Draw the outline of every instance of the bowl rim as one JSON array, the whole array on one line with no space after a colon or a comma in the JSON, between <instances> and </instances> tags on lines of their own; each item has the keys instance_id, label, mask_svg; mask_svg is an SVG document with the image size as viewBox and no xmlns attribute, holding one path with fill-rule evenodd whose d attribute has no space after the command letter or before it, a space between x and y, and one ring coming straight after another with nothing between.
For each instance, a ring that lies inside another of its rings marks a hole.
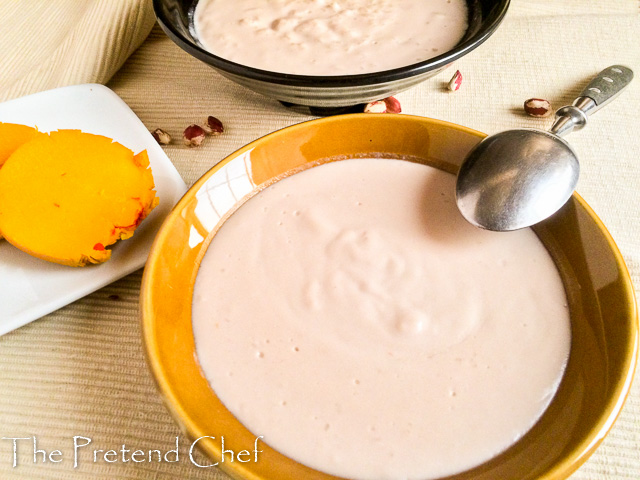
<instances>
[{"instance_id":1,"label":"bowl rim","mask_svg":"<svg viewBox=\"0 0 640 480\"><path fill-rule=\"evenodd\" d=\"M181 48L198 59L225 73L256 81L295 87L319 88L356 87L388 83L427 73L444 67L478 47L488 39L496 30L506 15L511 0L499 0L486 24L482 24L479 30L470 38L460 43L450 50L442 54L420 62L401 67L370 73L348 75L320 76L293 74L269 71L248 66L234 62L213 54L183 35L166 15L161 7L163 0L153 0L153 7L158 23L169 38Z\"/></svg>"},{"instance_id":2,"label":"bowl rim","mask_svg":"<svg viewBox=\"0 0 640 480\"><path fill-rule=\"evenodd\" d=\"M282 128L264 135L234 151L208 170L191 186L166 217L151 247L141 283L141 291L139 308L143 348L149 369L163 401L175 421L183 431L190 436L199 431L197 423L181 404L163 369L156 342L153 336L154 329L149 319L154 316L148 299L153 281L154 260L159 256L160 245L169 233L170 220L191 202L197 191L217 172L233 160L254 148L266 139L278 136L284 132L305 129L309 123L316 124L339 122L345 119L362 118L371 118L371 114L359 113L339 115L309 120ZM559 480L566 479L588 460L609 433L620 414L629 395L637 367L640 343L640 331L638 306L632 281L624 259L611 234L597 214L578 193L574 192L570 199L575 201L595 224L609 246L620 273L621 289L628 306L628 316L633 322L634 327L625 346L626 355L624 381L616 382L596 423L578 444L545 471L537 480ZM433 118L403 114L384 114L388 118L400 118L410 121L427 122L476 136L481 140L486 134L462 125ZM238 477L239 473L222 464L223 470L234 478L245 478L249 480L264 480L261 476L252 472L243 472L244 477Z\"/></svg>"}]
</instances>

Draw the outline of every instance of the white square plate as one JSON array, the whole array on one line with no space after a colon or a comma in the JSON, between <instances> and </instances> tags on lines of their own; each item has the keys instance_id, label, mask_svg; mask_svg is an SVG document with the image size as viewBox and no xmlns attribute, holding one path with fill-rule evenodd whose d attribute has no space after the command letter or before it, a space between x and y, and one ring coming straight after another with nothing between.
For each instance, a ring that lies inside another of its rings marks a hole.
<instances>
[{"instance_id":1,"label":"white square plate","mask_svg":"<svg viewBox=\"0 0 640 480\"><path fill-rule=\"evenodd\" d=\"M144 266L153 240L163 220L186 190L186 185L167 156L132 110L109 88L96 84L86 84L50 90L0 104L0 122L24 124L37 127L42 133L60 129L79 129L85 132L108 136L136 153L147 150L160 203L136 230L132 238L118 242L113 246L111 259L103 264L76 268L59 265L32 257L14 247L4 240L0 240L0 335L24 325L80 298Z\"/></svg>"}]
</instances>

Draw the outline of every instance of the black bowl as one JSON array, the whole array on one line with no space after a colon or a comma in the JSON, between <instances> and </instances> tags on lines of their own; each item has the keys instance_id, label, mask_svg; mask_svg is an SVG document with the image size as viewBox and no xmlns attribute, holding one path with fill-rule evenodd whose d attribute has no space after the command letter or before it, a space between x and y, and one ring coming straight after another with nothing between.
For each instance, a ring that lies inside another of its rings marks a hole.
<instances>
[{"instance_id":1,"label":"black bowl","mask_svg":"<svg viewBox=\"0 0 640 480\"><path fill-rule=\"evenodd\" d=\"M231 80L253 90L286 103L318 107L345 107L381 99L407 89L428 78L435 75L451 63L465 55L483 43L497 28L506 14L510 0L469 0L469 27L463 39L451 50L430 59L402 67L379 72L353 75L321 76L296 75L262 70L235 63L208 52L196 40L193 29L193 12L198 0L154 0L153 5L160 26L175 43L191 55L211 66Z\"/></svg>"}]
</instances>

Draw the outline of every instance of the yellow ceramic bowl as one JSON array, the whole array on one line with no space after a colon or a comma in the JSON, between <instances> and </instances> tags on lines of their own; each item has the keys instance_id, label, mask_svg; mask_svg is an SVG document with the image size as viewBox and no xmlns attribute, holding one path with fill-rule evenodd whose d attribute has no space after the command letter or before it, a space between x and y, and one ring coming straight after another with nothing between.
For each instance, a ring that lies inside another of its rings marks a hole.
<instances>
[{"instance_id":1,"label":"yellow ceramic bowl","mask_svg":"<svg viewBox=\"0 0 640 480\"><path fill-rule=\"evenodd\" d=\"M154 243L144 272L141 306L144 340L148 361L161 393L173 416L189 437L215 436L216 440L205 438L197 444L214 462L220 459L220 435L225 437L225 449L242 450L253 445L255 437L229 413L209 387L196 360L191 323L191 296L200 259L216 227L245 199L260 188L309 163L328 158L377 154L412 157L452 173L456 172L465 154L484 136L480 133L450 123L404 115L360 114L326 118L296 125L266 136L238 150L204 175L184 196L166 220ZM601 221L578 195L574 195L563 209L535 230L554 258L563 277L570 304L572 324L572 346L566 373L555 398L538 423L521 439L501 455L474 469L450 478L487 480L564 479L579 467L598 446L618 415L630 388L638 352L638 320L632 285L621 255ZM234 478L257 480L315 480L335 478L303 466L264 445L258 462L220 464Z\"/></svg>"}]
</instances>

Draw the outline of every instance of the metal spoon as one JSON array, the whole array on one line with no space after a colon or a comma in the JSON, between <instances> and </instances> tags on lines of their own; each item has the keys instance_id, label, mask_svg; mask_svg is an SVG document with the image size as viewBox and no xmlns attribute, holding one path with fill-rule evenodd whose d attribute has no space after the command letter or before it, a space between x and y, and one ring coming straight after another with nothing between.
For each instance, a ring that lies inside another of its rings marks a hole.
<instances>
[{"instance_id":1,"label":"metal spoon","mask_svg":"<svg viewBox=\"0 0 640 480\"><path fill-rule=\"evenodd\" d=\"M573 193L579 177L579 164L575 152L561 136L582 128L586 125L588 116L594 113L615 98L632 80L633 72L625 66L615 65L604 70L593 79L571 106L561 107L556 113L556 120L548 132L532 129L518 129L505 131L488 137L478 144L466 157L459 171L456 184L456 199L459 210L466 219L475 226L496 231L510 231L533 225L550 216L563 206Z\"/></svg>"}]
</instances>

